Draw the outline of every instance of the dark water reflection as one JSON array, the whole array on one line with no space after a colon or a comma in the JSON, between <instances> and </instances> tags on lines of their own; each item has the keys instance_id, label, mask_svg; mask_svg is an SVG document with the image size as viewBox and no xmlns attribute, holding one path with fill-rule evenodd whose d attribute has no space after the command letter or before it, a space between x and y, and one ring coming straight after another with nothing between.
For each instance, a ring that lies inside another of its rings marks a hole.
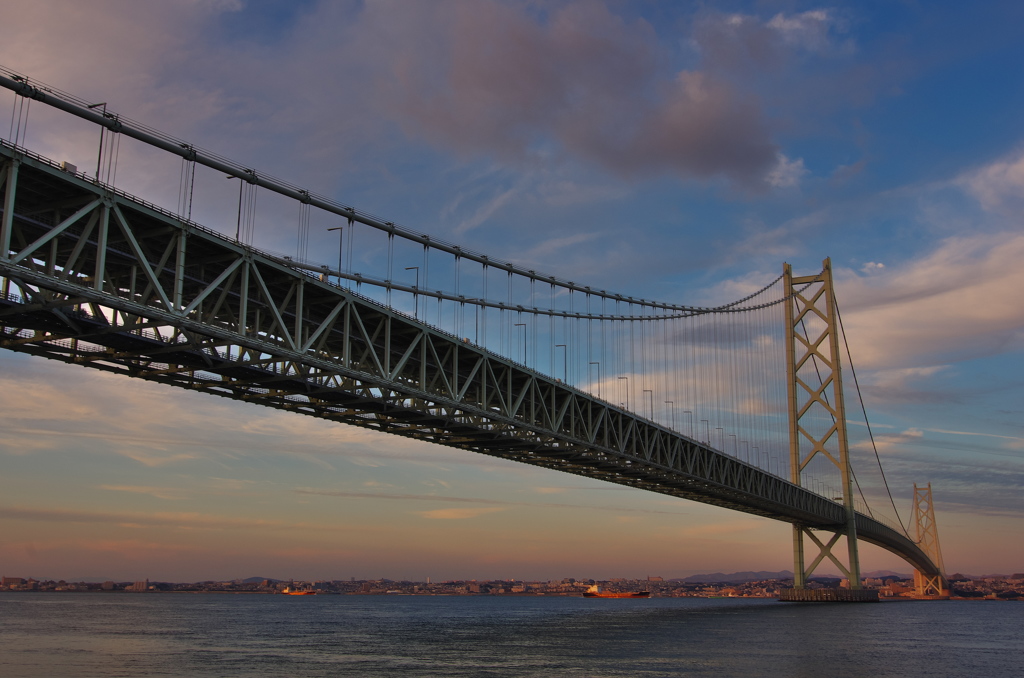
<instances>
[{"instance_id":1,"label":"dark water reflection","mask_svg":"<svg viewBox=\"0 0 1024 678\"><path fill-rule=\"evenodd\" d=\"M649 676L883 677L928 676L1010 678L1024 675L1024 604L1011 602L915 602L856 605L792 605L763 600L711 599L596 600L540 597L271 596L257 595L0 593L0 674L5 678L120 676L574 676L591 678Z\"/></svg>"}]
</instances>

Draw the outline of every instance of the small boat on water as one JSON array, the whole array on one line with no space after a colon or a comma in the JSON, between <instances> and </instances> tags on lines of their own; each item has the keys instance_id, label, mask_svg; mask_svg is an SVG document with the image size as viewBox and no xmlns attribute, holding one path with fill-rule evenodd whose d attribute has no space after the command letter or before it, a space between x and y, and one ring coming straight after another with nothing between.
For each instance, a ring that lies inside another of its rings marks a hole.
<instances>
[{"instance_id":1,"label":"small boat on water","mask_svg":"<svg viewBox=\"0 0 1024 678\"><path fill-rule=\"evenodd\" d=\"M289 587L284 588L281 592L286 595L299 596L311 595L315 595L317 591L309 590L303 590L293 589Z\"/></svg>"},{"instance_id":2,"label":"small boat on water","mask_svg":"<svg viewBox=\"0 0 1024 678\"><path fill-rule=\"evenodd\" d=\"M589 598L650 598L650 591L630 592L606 592L601 590L599 586L595 584L589 587L582 595Z\"/></svg>"}]
</instances>

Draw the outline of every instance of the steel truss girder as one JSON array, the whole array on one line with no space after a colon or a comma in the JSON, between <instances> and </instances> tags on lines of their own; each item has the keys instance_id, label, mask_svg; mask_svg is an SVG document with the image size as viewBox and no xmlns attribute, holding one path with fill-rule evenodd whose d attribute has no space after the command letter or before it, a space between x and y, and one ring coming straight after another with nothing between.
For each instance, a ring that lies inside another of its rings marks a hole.
<instances>
[{"instance_id":1,"label":"steel truss girder","mask_svg":"<svg viewBox=\"0 0 1024 678\"><path fill-rule=\"evenodd\" d=\"M63 172L47 160L0 145L4 213L0 217L6 247L0 251L0 347L181 387L397 434L711 504L819 529L840 529L847 518L841 505L513 362L313 276L132 197ZM910 540L866 516L857 515L866 537L928 569L928 560Z\"/></svg>"}]
</instances>

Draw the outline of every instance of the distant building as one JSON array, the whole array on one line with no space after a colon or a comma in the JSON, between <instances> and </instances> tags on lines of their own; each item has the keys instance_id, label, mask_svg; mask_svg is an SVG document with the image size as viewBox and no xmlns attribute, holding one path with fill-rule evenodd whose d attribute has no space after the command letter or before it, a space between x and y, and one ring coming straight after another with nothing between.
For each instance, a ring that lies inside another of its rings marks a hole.
<instances>
[{"instance_id":1,"label":"distant building","mask_svg":"<svg viewBox=\"0 0 1024 678\"><path fill-rule=\"evenodd\" d=\"M898 582L895 582L889 585L889 589L893 596L902 596L912 594L915 589L911 586L904 585Z\"/></svg>"}]
</instances>

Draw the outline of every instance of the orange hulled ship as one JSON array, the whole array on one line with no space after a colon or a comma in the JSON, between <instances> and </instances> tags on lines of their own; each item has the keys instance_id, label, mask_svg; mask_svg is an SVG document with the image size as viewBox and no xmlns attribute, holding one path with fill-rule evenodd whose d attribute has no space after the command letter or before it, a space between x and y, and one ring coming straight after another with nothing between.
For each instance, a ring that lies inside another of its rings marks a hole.
<instances>
[{"instance_id":1,"label":"orange hulled ship","mask_svg":"<svg viewBox=\"0 0 1024 678\"><path fill-rule=\"evenodd\" d=\"M304 590L287 587L281 591L284 595L300 596L311 595L315 595L317 591L311 590Z\"/></svg>"},{"instance_id":2,"label":"orange hulled ship","mask_svg":"<svg viewBox=\"0 0 1024 678\"><path fill-rule=\"evenodd\" d=\"M630 592L605 592L601 590L599 586L595 584L589 587L582 595L589 598L650 598L650 591Z\"/></svg>"}]
</instances>

